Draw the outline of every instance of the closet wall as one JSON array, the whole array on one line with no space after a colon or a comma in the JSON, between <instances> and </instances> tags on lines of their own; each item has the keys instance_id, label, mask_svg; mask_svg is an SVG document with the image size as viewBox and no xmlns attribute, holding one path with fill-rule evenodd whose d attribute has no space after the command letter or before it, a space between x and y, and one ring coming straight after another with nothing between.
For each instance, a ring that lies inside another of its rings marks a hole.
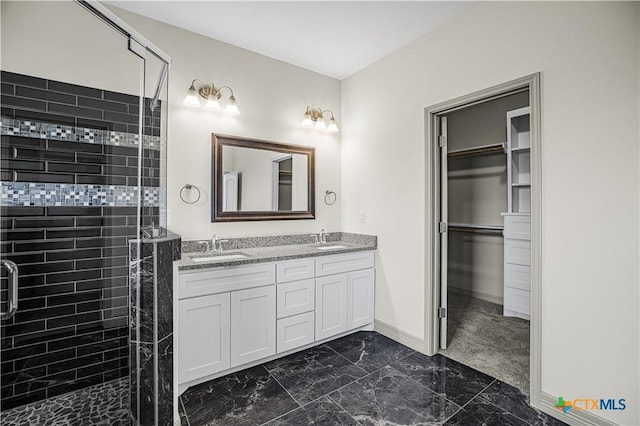
<instances>
[{"instance_id":1,"label":"closet wall","mask_svg":"<svg viewBox=\"0 0 640 426\"><path fill-rule=\"evenodd\" d=\"M503 151L471 156L448 157L448 220L450 227L456 224L489 225L503 227L503 219L501 213L507 211L507 177L506 156ZM455 231L450 231L448 243L448 285L451 289L468 293L475 297L499 304L503 303L504 240L501 235L488 235ZM485 145L506 142L506 112L529 105L529 92L521 92L466 108L447 114L447 136L448 152Z\"/></svg>"}]
</instances>

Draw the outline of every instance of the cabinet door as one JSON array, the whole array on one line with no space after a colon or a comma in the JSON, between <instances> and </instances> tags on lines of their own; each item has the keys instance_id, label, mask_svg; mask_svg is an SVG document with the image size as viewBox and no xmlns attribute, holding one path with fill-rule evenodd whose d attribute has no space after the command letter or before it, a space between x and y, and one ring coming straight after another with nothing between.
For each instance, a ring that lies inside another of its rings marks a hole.
<instances>
[{"instance_id":1,"label":"cabinet door","mask_svg":"<svg viewBox=\"0 0 640 426\"><path fill-rule=\"evenodd\" d=\"M179 321L178 328L178 349L179 355L178 374L179 382L183 383L209 375L230 368L230 293L223 293L178 301Z\"/></svg>"},{"instance_id":2,"label":"cabinet door","mask_svg":"<svg viewBox=\"0 0 640 426\"><path fill-rule=\"evenodd\" d=\"M374 269L367 269L348 273L348 288L347 299L348 303L347 312L347 328L352 329L364 326L374 321Z\"/></svg>"},{"instance_id":3,"label":"cabinet door","mask_svg":"<svg viewBox=\"0 0 640 426\"><path fill-rule=\"evenodd\" d=\"M231 366L237 366L275 354L276 348L276 289L273 285L239 291L231 292Z\"/></svg>"},{"instance_id":4,"label":"cabinet door","mask_svg":"<svg viewBox=\"0 0 640 426\"><path fill-rule=\"evenodd\" d=\"M316 326L315 339L320 340L338 334L347 330L347 273L316 278Z\"/></svg>"}]
</instances>

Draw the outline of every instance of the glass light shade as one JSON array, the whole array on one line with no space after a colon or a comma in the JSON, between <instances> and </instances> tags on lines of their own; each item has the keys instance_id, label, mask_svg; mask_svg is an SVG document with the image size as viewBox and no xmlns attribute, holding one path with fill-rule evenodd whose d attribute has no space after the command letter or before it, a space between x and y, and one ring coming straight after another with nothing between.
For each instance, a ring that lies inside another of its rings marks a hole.
<instances>
[{"instance_id":1,"label":"glass light shade","mask_svg":"<svg viewBox=\"0 0 640 426\"><path fill-rule=\"evenodd\" d=\"M225 110L226 113L235 115L239 114L239 111L235 97L231 94L227 103Z\"/></svg>"},{"instance_id":2,"label":"glass light shade","mask_svg":"<svg viewBox=\"0 0 640 426\"><path fill-rule=\"evenodd\" d=\"M196 107L200 106L200 102L198 98L198 94L194 86L192 85L188 90L188 92L183 102L183 104L189 106Z\"/></svg>"},{"instance_id":3,"label":"glass light shade","mask_svg":"<svg viewBox=\"0 0 640 426\"><path fill-rule=\"evenodd\" d=\"M315 125L315 129L322 130L326 129L326 126L323 118L321 116L317 118Z\"/></svg>"},{"instance_id":4,"label":"glass light shade","mask_svg":"<svg viewBox=\"0 0 640 426\"><path fill-rule=\"evenodd\" d=\"M220 110L220 106L216 95L213 94L209 94L205 105L204 108L215 111L219 111Z\"/></svg>"},{"instance_id":5,"label":"glass light shade","mask_svg":"<svg viewBox=\"0 0 640 426\"><path fill-rule=\"evenodd\" d=\"M313 122L311 119L311 115L308 113L306 113L304 118L301 124L302 127L306 127L309 128L313 127Z\"/></svg>"},{"instance_id":6,"label":"glass light shade","mask_svg":"<svg viewBox=\"0 0 640 426\"><path fill-rule=\"evenodd\" d=\"M331 118L329 122L329 126L327 127L327 131L332 133L336 133L339 132L336 122L334 118Z\"/></svg>"}]
</instances>

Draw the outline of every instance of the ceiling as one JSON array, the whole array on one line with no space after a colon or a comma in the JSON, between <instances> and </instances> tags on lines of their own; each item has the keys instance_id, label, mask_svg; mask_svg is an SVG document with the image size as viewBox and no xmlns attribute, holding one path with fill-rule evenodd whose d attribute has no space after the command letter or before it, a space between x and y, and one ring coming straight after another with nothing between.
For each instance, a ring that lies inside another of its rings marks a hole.
<instances>
[{"instance_id":1,"label":"ceiling","mask_svg":"<svg viewBox=\"0 0 640 426\"><path fill-rule=\"evenodd\" d=\"M477 4L477 1L132 1L105 1L109 4L172 25L338 79L342 79L364 68L395 50L426 34L452 18Z\"/></svg>"}]
</instances>

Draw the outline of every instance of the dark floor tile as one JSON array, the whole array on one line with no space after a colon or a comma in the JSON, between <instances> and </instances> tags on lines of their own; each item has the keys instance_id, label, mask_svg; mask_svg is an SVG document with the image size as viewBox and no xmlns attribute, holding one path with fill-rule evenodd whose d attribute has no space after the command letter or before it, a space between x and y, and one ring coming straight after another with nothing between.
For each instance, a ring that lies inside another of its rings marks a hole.
<instances>
[{"instance_id":1,"label":"dark floor tile","mask_svg":"<svg viewBox=\"0 0 640 426\"><path fill-rule=\"evenodd\" d=\"M297 401L302 404L310 402L364 376L366 372L348 361L343 357L337 354L326 345L321 345L268 363L264 365Z\"/></svg>"},{"instance_id":2,"label":"dark floor tile","mask_svg":"<svg viewBox=\"0 0 640 426\"><path fill-rule=\"evenodd\" d=\"M527 424L506 411L502 410L486 401L480 399L476 399L467 405L444 424L445 425L476 426L528 426Z\"/></svg>"},{"instance_id":3,"label":"dark floor tile","mask_svg":"<svg viewBox=\"0 0 640 426\"><path fill-rule=\"evenodd\" d=\"M524 421L532 425L559 426L566 424L546 414L539 411L528 404L528 400L526 396L516 388L497 380L479 395L483 399L490 402L501 409L514 415Z\"/></svg>"},{"instance_id":4,"label":"dark floor tile","mask_svg":"<svg viewBox=\"0 0 640 426\"><path fill-rule=\"evenodd\" d=\"M387 366L329 395L335 401L360 423L364 425L378 425L383 424L404 425L427 424L441 422L453 415L460 407L410 379L405 375L391 367Z\"/></svg>"},{"instance_id":5,"label":"dark floor tile","mask_svg":"<svg viewBox=\"0 0 640 426\"><path fill-rule=\"evenodd\" d=\"M183 407L182 401L180 398L178 401L178 411L181 423L180 422L181 426L190 426L188 419Z\"/></svg>"},{"instance_id":6,"label":"dark floor tile","mask_svg":"<svg viewBox=\"0 0 640 426\"><path fill-rule=\"evenodd\" d=\"M264 426L300 426L304 425L325 426L333 426L337 425L348 426L356 426L359 424L350 415L337 404L329 398L325 396L279 418Z\"/></svg>"},{"instance_id":7,"label":"dark floor tile","mask_svg":"<svg viewBox=\"0 0 640 426\"><path fill-rule=\"evenodd\" d=\"M413 350L382 335L375 332L358 332L328 343L330 347L354 363L368 372L372 372L401 358L414 352Z\"/></svg>"},{"instance_id":8,"label":"dark floor tile","mask_svg":"<svg viewBox=\"0 0 640 426\"><path fill-rule=\"evenodd\" d=\"M440 355L430 357L417 352L409 356L401 359L390 365L414 380L461 406L467 403L494 380L492 377Z\"/></svg>"},{"instance_id":9,"label":"dark floor tile","mask_svg":"<svg viewBox=\"0 0 640 426\"><path fill-rule=\"evenodd\" d=\"M238 425L259 425L299 407L296 403L267 371L262 366L258 366L206 382L189 388L181 397L189 422L190 426L213 425L233 426Z\"/></svg>"}]
</instances>

